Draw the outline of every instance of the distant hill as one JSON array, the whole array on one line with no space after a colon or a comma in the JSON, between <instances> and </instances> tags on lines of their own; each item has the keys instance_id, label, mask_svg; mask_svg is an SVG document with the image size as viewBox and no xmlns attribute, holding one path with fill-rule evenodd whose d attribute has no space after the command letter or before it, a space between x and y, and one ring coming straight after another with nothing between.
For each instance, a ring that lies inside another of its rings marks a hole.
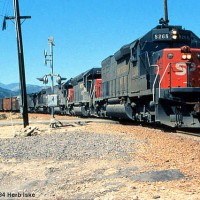
<instances>
[{"instance_id":1,"label":"distant hill","mask_svg":"<svg viewBox=\"0 0 200 200\"><path fill-rule=\"evenodd\" d=\"M19 89L19 83L3 84L1 83L0 87L1 86L3 88L13 91L18 91Z\"/></svg>"},{"instance_id":2,"label":"distant hill","mask_svg":"<svg viewBox=\"0 0 200 200\"><path fill-rule=\"evenodd\" d=\"M16 92L6 89L0 87L0 98L9 97L14 96L16 96L20 93Z\"/></svg>"},{"instance_id":3,"label":"distant hill","mask_svg":"<svg viewBox=\"0 0 200 200\"><path fill-rule=\"evenodd\" d=\"M15 96L19 95L20 92L19 87L19 83L15 83L7 84L0 83L0 98L6 97ZM26 88L27 92L27 94L31 93L35 93L41 91L44 87L42 86L27 84Z\"/></svg>"}]
</instances>

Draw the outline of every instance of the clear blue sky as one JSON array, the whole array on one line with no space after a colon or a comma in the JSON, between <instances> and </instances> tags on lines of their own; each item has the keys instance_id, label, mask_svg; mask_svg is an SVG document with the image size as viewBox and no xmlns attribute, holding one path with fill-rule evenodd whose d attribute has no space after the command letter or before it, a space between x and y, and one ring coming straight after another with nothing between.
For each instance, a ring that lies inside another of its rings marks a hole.
<instances>
[{"instance_id":1,"label":"clear blue sky","mask_svg":"<svg viewBox=\"0 0 200 200\"><path fill-rule=\"evenodd\" d=\"M49 53L48 37L53 36L55 41L54 54L54 72L61 74L61 76L68 78L78 75L79 73L91 68L101 66L101 61L118 50L123 45L131 42L137 38L143 35L158 24L158 20L164 16L163 0L39 0L35 1L25 0L19 0L21 15L29 15L33 18L24 22L22 26L26 76L26 83L42 85L36 78L48 74L50 70L49 65L44 67L44 59L43 52L45 48ZM1 53L0 66L1 71L0 82L4 83L19 82L17 52L15 26L11 21L7 21L7 29L4 31L0 31L0 51ZM196 35L200 36L199 14L200 0L194 0L186 1L180 0L168 0L169 19L171 25L181 25L187 29L192 30ZM4 15L13 16L13 0L0 0L0 23L2 23Z\"/></svg>"}]
</instances>

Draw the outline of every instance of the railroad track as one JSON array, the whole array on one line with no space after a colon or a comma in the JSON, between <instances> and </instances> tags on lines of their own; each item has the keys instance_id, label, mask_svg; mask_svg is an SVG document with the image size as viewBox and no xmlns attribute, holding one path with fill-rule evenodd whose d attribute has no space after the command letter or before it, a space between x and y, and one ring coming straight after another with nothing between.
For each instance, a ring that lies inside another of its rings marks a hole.
<instances>
[{"instance_id":1,"label":"railroad track","mask_svg":"<svg viewBox=\"0 0 200 200\"><path fill-rule=\"evenodd\" d=\"M130 121L122 121L124 120L120 121L121 124L130 125L134 125L138 126L138 125L140 126L142 124L143 127L146 127L156 129L154 128L158 129L162 130L162 131L171 133L172 132L176 134L177 133L187 135L198 137L200 137L200 130L194 129L189 129L185 128L187 129L178 130L178 129L166 126L157 124L156 126L151 124L143 123L139 123Z\"/></svg>"},{"instance_id":2,"label":"railroad track","mask_svg":"<svg viewBox=\"0 0 200 200\"><path fill-rule=\"evenodd\" d=\"M191 132L187 131L176 130L176 133L187 135L198 137L200 137L200 129L197 133L195 129L195 132Z\"/></svg>"},{"instance_id":3,"label":"railroad track","mask_svg":"<svg viewBox=\"0 0 200 200\"><path fill-rule=\"evenodd\" d=\"M119 121L120 124L128 125L139 126L146 127L154 129L158 129L164 131L164 132L175 133L193 136L198 137L200 137L200 130L195 129L191 129L189 130L185 129L179 130L175 128L169 127L162 125L160 125L156 124L158 125L153 124L155 125L144 123L140 123L139 121L139 123L131 121Z\"/></svg>"}]
</instances>

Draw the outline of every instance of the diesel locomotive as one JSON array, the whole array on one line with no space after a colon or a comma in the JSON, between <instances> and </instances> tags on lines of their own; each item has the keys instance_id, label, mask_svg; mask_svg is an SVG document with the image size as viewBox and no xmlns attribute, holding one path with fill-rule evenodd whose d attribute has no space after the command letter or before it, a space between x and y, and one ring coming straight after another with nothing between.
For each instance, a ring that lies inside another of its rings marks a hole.
<instances>
[{"instance_id":1,"label":"diesel locomotive","mask_svg":"<svg viewBox=\"0 0 200 200\"><path fill-rule=\"evenodd\" d=\"M181 127L200 128L200 40L191 30L185 30L180 26L170 26L162 23L154 28L142 37L120 48L117 52L103 60L101 64L102 68L94 68L66 82L64 86L67 98L66 109L67 113L70 114L85 116L95 115L97 116L124 119L130 119L136 121L142 121L150 123L158 123L173 127Z\"/></svg>"}]
</instances>

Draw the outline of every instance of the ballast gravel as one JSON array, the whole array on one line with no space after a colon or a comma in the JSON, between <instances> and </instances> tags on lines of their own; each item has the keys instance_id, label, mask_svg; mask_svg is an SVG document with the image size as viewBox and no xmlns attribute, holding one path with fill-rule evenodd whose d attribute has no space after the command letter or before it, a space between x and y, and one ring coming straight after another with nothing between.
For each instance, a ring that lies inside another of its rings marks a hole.
<instances>
[{"instance_id":1,"label":"ballast gravel","mask_svg":"<svg viewBox=\"0 0 200 200\"><path fill-rule=\"evenodd\" d=\"M67 132L69 133L50 134L50 135L30 137L21 138L1 139L0 142L0 157L6 159L10 159L12 158L24 160L52 158L58 160L76 160L99 159L130 159L130 150L133 151L134 147L135 140L131 140L123 139L122 136L116 136L101 134L93 134L73 132Z\"/></svg>"},{"instance_id":2,"label":"ballast gravel","mask_svg":"<svg viewBox=\"0 0 200 200\"><path fill-rule=\"evenodd\" d=\"M200 192L200 141L190 136L185 136L156 129L139 126L118 124L98 123L86 123L83 125L67 126L50 131L47 125L40 125L40 134L27 137L13 137L13 129L7 134L9 127L1 127L0 132L0 192L6 195L12 193L15 195L24 193L28 195L34 195L37 197L29 199L51 200L78 199L93 199L97 200L106 199L168 199L173 200L178 199L199 200ZM0 198L8 200L12 198Z\"/></svg>"}]
</instances>

